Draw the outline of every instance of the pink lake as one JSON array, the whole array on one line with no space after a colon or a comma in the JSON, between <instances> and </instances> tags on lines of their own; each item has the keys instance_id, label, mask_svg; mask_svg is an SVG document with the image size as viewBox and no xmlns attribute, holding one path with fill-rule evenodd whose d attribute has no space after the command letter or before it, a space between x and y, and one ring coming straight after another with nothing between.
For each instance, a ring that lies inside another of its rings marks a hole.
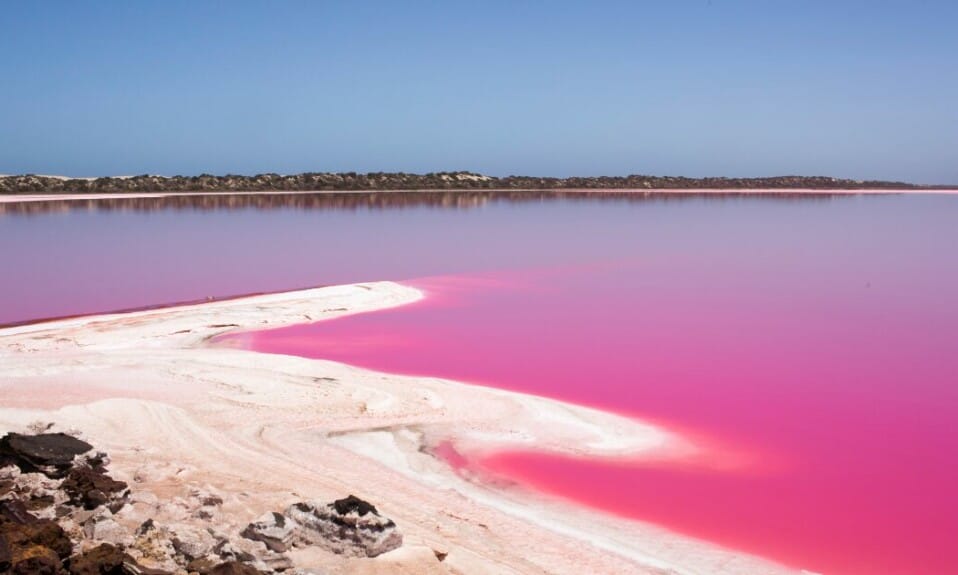
<instances>
[{"instance_id":1,"label":"pink lake","mask_svg":"<svg viewBox=\"0 0 958 575\"><path fill-rule=\"evenodd\" d=\"M951 231L903 227L895 237L879 237L875 228L857 226L848 240L833 236L803 238L800 229L767 229L767 236L700 243L700 249L582 264L430 278L405 282L428 292L427 300L402 308L242 336L257 351L327 358L395 373L433 375L558 398L649 420L681 432L710 447L707 458L681 462L583 461L537 452L498 453L473 463L524 486L613 513L643 520L812 571L845 574L958 573L958 356L958 273L953 247L938 242Z\"/></svg>"},{"instance_id":2,"label":"pink lake","mask_svg":"<svg viewBox=\"0 0 958 575\"><path fill-rule=\"evenodd\" d=\"M958 196L871 196L790 200L755 197L630 199L597 195L507 201L495 195L439 197L430 204L411 194L390 194L386 202L344 199L223 209L157 203L0 213L0 323L315 285L386 279L405 281L428 292L427 299L407 307L247 336L254 349L333 359L390 372L433 375L553 397L650 420L689 436L709 447L706 457L683 462L577 461L542 453L498 453L472 463L532 490L647 522L814 571L840 575L958 573L958 306Z\"/></svg>"}]
</instances>

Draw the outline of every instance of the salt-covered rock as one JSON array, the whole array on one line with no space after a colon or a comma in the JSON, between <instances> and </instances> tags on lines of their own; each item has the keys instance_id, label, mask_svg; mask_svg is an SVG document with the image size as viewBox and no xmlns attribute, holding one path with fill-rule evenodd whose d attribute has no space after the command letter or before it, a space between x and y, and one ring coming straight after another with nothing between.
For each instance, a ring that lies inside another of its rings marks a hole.
<instances>
[{"instance_id":1,"label":"salt-covered rock","mask_svg":"<svg viewBox=\"0 0 958 575\"><path fill-rule=\"evenodd\" d=\"M134 537L114 519L112 513L108 510L104 509L84 522L83 527L83 535L88 539L115 545L131 545L134 541Z\"/></svg>"},{"instance_id":2,"label":"salt-covered rock","mask_svg":"<svg viewBox=\"0 0 958 575\"><path fill-rule=\"evenodd\" d=\"M11 464L9 464L4 466L0 467L0 481L14 481L22 474L18 466Z\"/></svg>"},{"instance_id":3,"label":"salt-covered rock","mask_svg":"<svg viewBox=\"0 0 958 575\"><path fill-rule=\"evenodd\" d=\"M189 501L191 506L190 518L213 522L218 516L220 512L220 508L224 502L223 497L208 489L191 489Z\"/></svg>"},{"instance_id":4,"label":"salt-covered rock","mask_svg":"<svg viewBox=\"0 0 958 575\"><path fill-rule=\"evenodd\" d=\"M8 495L25 503L31 511L41 518L53 519L57 516L56 507L66 502L66 496L59 490L60 480L52 479L38 472L21 473L17 467L8 468L7 476L14 478L6 481L0 481L0 493Z\"/></svg>"},{"instance_id":5,"label":"salt-covered rock","mask_svg":"<svg viewBox=\"0 0 958 575\"><path fill-rule=\"evenodd\" d=\"M293 562L287 555L279 553L267 553L260 557L256 563L256 567L262 570L274 571L279 572L284 572L293 567Z\"/></svg>"},{"instance_id":6,"label":"salt-covered rock","mask_svg":"<svg viewBox=\"0 0 958 575\"><path fill-rule=\"evenodd\" d=\"M174 558L176 551L171 542L171 533L165 528L157 526L149 520L138 528L132 545L127 548L127 552L137 559L140 565L150 568L174 572L178 566Z\"/></svg>"},{"instance_id":7,"label":"salt-covered rock","mask_svg":"<svg viewBox=\"0 0 958 575\"><path fill-rule=\"evenodd\" d=\"M205 529L186 526L176 526L172 531L170 540L175 551L187 561L187 562L207 556L212 550L217 542L211 534Z\"/></svg>"},{"instance_id":8,"label":"salt-covered rock","mask_svg":"<svg viewBox=\"0 0 958 575\"><path fill-rule=\"evenodd\" d=\"M245 538L262 542L272 551L281 553L287 550L296 530L297 525L281 513L271 512L263 515L246 527L241 534Z\"/></svg>"},{"instance_id":9,"label":"salt-covered rock","mask_svg":"<svg viewBox=\"0 0 958 575\"><path fill-rule=\"evenodd\" d=\"M245 539L241 539L220 541L212 552L225 561L251 562L255 560L256 556L267 552L268 550L262 542Z\"/></svg>"},{"instance_id":10,"label":"salt-covered rock","mask_svg":"<svg viewBox=\"0 0 958 575\"><path fill-rule=\"evenodd\" d=\"M373 505L354 496L350 496L326 505L311 502L296 503L287 508L285 515L295 523L294 536L295 543L300 544L317 545L338 554L357 557L373 557L400 547L402 543L402 536L393 521L380 515Z\"/></svg>"},{"instance_id":11,"label":"salt-covered rock","mask_svg":"<svg viewBox=\"0 0 958 575\"><path fill-rule=\"evenodd\" d=\"M12 489L23 496L28 499L35 499L44 497L50 498L56 503L61 503L66 501L66 496L60 492L61 481L57 479L52 479L41 473L37 472L28 472L26 473L19 473L12 482Z\"/></svg>"},{"instance_id":12,"label":"salt-covered rock","mask_svg":"<svg viewBox=\"0 0 958 575\"><path fill-rule=\"evenodd\" d=\"M170 540L170 531L163 527L157 527L151 518L137 528L133 544L126 550L142 565L156 569L175 570L177 566L176 562L173 558L176 552Z\"/></svg>"}]
</instances>

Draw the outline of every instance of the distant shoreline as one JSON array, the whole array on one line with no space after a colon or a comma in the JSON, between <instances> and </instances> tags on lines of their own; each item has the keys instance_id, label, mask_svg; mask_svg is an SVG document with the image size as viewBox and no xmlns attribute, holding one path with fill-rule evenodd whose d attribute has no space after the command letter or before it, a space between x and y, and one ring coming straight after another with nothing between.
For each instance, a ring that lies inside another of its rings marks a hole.
<instances>
[{"instance_id":1,"label":"distant shoreline","mask_svg":"<svg viewBox=\"0 0 958 575\"><path fill-rule=\"evenodd\" d=\"M278 196L352 194L356 195L394 192L399 193L474 192L502 193L541 192L552 192L558 195L564 194L603 193L655 195L839 195L926 194L958 194L958 188L936 187L932 188L834 189L816 188L766 188L762 189L746 188L669 188L647 189L604 188L512 189L403 189L387 190L379 189L357 190L249 191L194 191L172 192L57 193L37 194L0 194L0 203L25 203L55 201L78 201L124 199L160 199L164 198L216 196Z\"/></svg>"},{"instance_id":2,"label":"distant shoreline","mask_svg":"<svg viewBox=\"0 0 958 575\"><path fill-rule=\"evenodd\" d=\"M819 176L784 176L757 178L697 178L637 175L614 177L577 177L561 178L518 176L492 177L470 172L448 172L424 174L388 173L306 173L293 175L263 174L252 176L228 175L174 176L170 177L150 175L92 178L68 178L59 176L22 175L0 176L0 197L10 196L77 195L88 198L94 195L135 194L194 194L227 193L235 194L317 192L451 191L558 191L621 190L656 192L694 191L705 193L714 191L785 192L891 191L938 191L958 188L954 185L917 185L904 182L851 180Z\"/></svg>"}]
</instances>

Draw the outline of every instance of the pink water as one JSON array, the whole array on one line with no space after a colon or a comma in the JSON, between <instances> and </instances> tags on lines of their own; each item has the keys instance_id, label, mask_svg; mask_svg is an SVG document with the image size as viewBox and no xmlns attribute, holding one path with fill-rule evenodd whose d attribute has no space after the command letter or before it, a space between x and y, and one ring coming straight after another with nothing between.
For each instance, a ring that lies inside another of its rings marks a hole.
<instances>
[{"instance_id":1,"label":"pink water","mask_svg":"<svg viewBox=\"0 0 958 575\"><path fill-rule=\"evenodd\" d=\"M532 489L614 513L644 520L811 570L843 575L958 573L958 266L958 197L903 196L790 200L739 198L623 200L591 196L586 199L513 202L486 197L464 209L415 204L394 209L277 207L239 210L120 209L0 216L0 323L241 293L380 279L428 278L408 282L428 291L428 299L408 307L251 336L256 349L330 358L393 372L435 375L555 397L656 421L707 446L705 456L689 461L575 461L544 453L502 453L472 462Z\"/></svg>"},{"instance_id":2,"label":"pink water","mask_svg":"<svg viewBox=\"0 0 958 575\"><path fill-rule=\"evenodd\" d=\"M249 343L257 350L334 359L391 372L435 375L549 396L651 420L689 435L710 449L703 457L687 461L584 461L535 452L499 453L475 463L526 486L621 515L659 523L672 529L815 571L844 574L958 572L958 432L958 285L952 259L935 261L884 255L853 260L832 257L848 251L838 246L830 251L785 250L758 258L752 249L736 255L708 250L686 256L605 262L594 265L436 278L407 282L428 292L426 301L398 309L253 334Z\"/></svg>"}]
</instances>

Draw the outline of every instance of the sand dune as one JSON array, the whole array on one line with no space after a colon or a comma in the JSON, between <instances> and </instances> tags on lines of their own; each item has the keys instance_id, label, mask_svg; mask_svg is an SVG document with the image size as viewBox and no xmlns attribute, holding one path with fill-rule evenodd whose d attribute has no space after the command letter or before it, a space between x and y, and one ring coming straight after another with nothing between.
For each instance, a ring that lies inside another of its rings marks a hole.
<instances>
[{"instance_id":1,"label":"sand dune","mask_svg":"<svg viewBox=\"0 0 958 575\"><path fill-rule=\"evenodd\" d=\"M18 431L37 421L55 423L55 429L72 429L111 454L113 475L130 482L139 498L118 519L134 524L149 516L166 523L196 523L175 505L195 489L214 491L224 497L223 514L215 519L222 528L238 531L257 516L301 499L331 500L352 493L374 502L406 534L403 548L372 559L349 559L323 552L297 551L291 557L302 566L317 566L331 573L573 573L776 574L796 571L642 523L605 516L504 485L488 484L455 472L430 451L445 439L467 452L517 445L599 457L694 449L664 429L611 414L546 399L432 378L401 377L330 362L210 346L209 339L224 332L314 321L409 303L423 297L419 291L387 281L276 294L191 306L73 319L0 330L0 428ZM435 552L448 554L441 563Z\"/></svg>"}]
</instances>

